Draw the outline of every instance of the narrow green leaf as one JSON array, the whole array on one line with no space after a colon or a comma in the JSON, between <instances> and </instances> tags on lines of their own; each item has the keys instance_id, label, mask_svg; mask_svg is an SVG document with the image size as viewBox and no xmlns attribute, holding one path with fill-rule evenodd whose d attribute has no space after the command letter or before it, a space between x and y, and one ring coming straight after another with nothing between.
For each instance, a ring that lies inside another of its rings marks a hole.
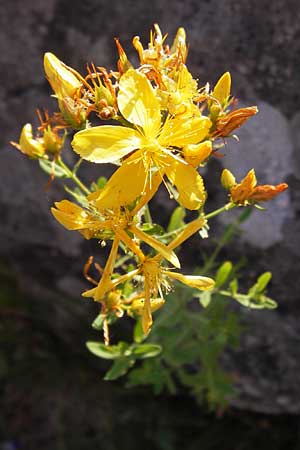
<instances>
[{"instance_id":1,"label":"narrow green leaf","mask_svg":"<svg viewBox=\"0 0 300 450\"><path fill-rule=\"evenodd\" d=\"M172 214L167 230L169 232L176 230L184 225L184 219L186 215L186 211L184 207L179 206L177 207L176 207Z\"/></svg>"},{"instance_id":2,"label":"narrow green leaf","mask_svg":"<svg viewBox=\"0 0 300 450\"><path fill-rule=\"evenodd\" d=\"M117 346L107 346L104 344L99 342L87 341L86 345L90 352L99 357L106 359L116 359L120 357L122 353L122 349L119 345Z\"/></svg>"},{"instance_id":3,"label":"narrow green leaf","mask_svg":"<svg viewBox=\"0 0 300 450\"><path fill-rule=\"evenodd\" d=\"M270 281L272 277L272 273L270 272L265 272L258 277L256 285L257 285L257 292L263 292L267 286Z\"/></svg>"},{"instance_id":4,"label":"narrow green leaf","mask_svg":"<svg viewBox=\"0 0 300 450\"><path fill-rule=\"evenodd\" d=\"M66 173L63 168L62 168L55 163L55 162L43 159L39 159L39 164L42 170L48 174L49 175L53 175L57 178L70 178Z\"/></svg>"},{"instance_id":5,"label":"narrow green leaf","mask_svg":"<svg viewBox=\"0 0 300 450\"><path fill-rule=\"evenodd\" d=\"M143 342L146 338L147 336L144 334L142 326L142 318L139 318L136 322L133 333L134 342L139 343Z\"/></svg>"},{"instance_id":6,"label":"narrow green leaf","mask_svg":"<svg viewBox=\"0 0 300 450\"><path fill-rule=\"evenodd\" d=\"M120 358L115 361L109 371L105 374L104 379L104 380L109 381L115 380L116 379L126 374L131 367L135 364L135 360L130 358Z\"/></svg>"},{"instance_id":7,"label":"narrow green leaf","mask_svg":"<svg viewBox=\"0 0 300 450\"><path fill-rule=\"evenodd\" d=\"M232 269L232 263L229 261L227 261L223 263L218 270L215 279L215 287L221 287L227 280L229 276Z\"/></svg>"},{"instance_id":8,"label":"narrow green leaf","mask_svg":"<svg viewBox=\"0 0 300 450\"><path fill-rule=\"evenodd\" d=\"M232 295L236 295L238 290L238 282L236 278L232 280L229 285L230 290L232 294Z\"/></svg>"},{"instance_id":9,"label":"narrow green leaf","mask_svg":"<svg viewBox=\"0 0 300 450\"><path fill-rule=\"evenodd\" d=\"M203 291L199 296L199 301L201 305L205 308L208 307L211 301L211 292L207 291Z\"/></svg>"},{"instance_id":10,"label":"narrow green leaf","mask_svg":"<svg viewBox=\"0 0 300 450\"><path fill-rule=\"evenodd\" d=\"M100 313L95 319L92 324L92 327L97 330L102 330L104 320L106 316L106 315Z\"/></svg>"},{"instance_id":11,"label":"narrow green leaf","mask_svg":"<svg viewBox=\"0 0 300 450\"><path fill-rule=\"evenodd\" d=\"M130 348L132 357L136 359L142 359L154 357L161 353L162 349L163 348L159 345L155 344L133 344Z\"/></svg>"},{"instance_id":12,"label":"narrow green leaf","mask_svg":"<svg viewBox=\"0 0 300 450\"><path fill-rule=\"evenodd\" d=\"M252 214L253 210L251 207L246 207L242 213L240 215L237 220L238 220L238 223L242 223L246 221L250 216Z\"/></svg>"}]
</instances>

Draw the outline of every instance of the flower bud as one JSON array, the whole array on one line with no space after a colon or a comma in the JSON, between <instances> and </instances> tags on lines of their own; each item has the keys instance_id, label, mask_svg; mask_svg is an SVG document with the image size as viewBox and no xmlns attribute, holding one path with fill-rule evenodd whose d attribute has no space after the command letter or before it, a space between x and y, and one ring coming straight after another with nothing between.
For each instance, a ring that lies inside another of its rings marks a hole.
<instances>
[{"instance_id":1,"label":"flower bud","mask_svg":"<svg viewBox=\"0 0 300 450\"><path fill-rule=\"evenodd\" d=\"M81 86L80 75L76 76L76 71L74 71L57 58L53 53L47 52L44 56L44 67L47 78L53 90L58 98L70 97L73 98L76 92Z\"/></svg>"},{"instance_id":2,"label":"flower bud","mask_svg":"<svg viewBox=\"0 0 300 450\"><path fill-rule=\"evenodd\" d=\"M64 139L61 138L57 133L52 130L50 126L48 126L44 131L43 138L44 146L46 151L54 154L59 153L62 148Z\"/></svg>"},{"instance_id":3,"label":"flower bud","mask_svg":"<svg viewBox=\"0 0 300 450\"><path fill-rule=\"evenodd\" d=\"M220 104L223 108L226 107L227 102L230 95L231 83L231 77L229 72L225 72L220 78L214 88L212 93L212 97L214 97Z\"/></svg>"},{"instance_id":4,"label":"flower bud","mask_svg":"<svg viewBox=\"0 0 300 450\"><path fill-rule=\"evenodd\" d=\"M130 312L134 314L141 315L143 314L144 308L144 302L145 304L143 297L139 299L133 300L133 301L130 308ZM155 299L151 299L150 308L151 306L151 312L153 312L157 310L162 307L165 302L166 301L162 298L153 298Z\"/></svg>"},{"instance_id":5,"label":"flower bud","mask_svg":"<svg viewBox=\"0 0 300 450\"><path fill-rule=\"evenodd\" d=\"M236 180L234 176L228 169L224 169L222 172L221 177L221 182L223 186L226 190L228 190L232 189L232 187L236 185Z\"/></svg>"},{"instance_id":6,"label":"flower bud","mask_svg":"<svg viewBox=\"0 0 300 450\"><path fill-rule=\"evenodd\" d=\"M42 139L34 139L32 132L32 125L28 123L23 127L20 137L19 144L12 143L17 147L21 152L32 158L38 158L42 157L45 153L45 148Z\"/></svg>"}]
</instances>

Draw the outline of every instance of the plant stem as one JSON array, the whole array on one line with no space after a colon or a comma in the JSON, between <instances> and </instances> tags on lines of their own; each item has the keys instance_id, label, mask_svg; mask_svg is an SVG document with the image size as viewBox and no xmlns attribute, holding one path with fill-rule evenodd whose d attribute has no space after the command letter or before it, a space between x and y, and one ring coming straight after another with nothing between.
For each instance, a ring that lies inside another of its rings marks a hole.
<instances>
[{"instance_id":1,"label":"plant stem","mask_svg":"<svg viewBox=\"0 0 300 450\"><path fill-rule=\"evenodd\" d=\"M209 219L225 211L227 211L234 208L235 206L235 204L231 203L228 203L222 207L204 216L204 219Z\"/></svg>"},{"instance_id":2,"label":"plant stem","mask_svg":"<svg viewBox=\"0 0 300 450\"><path fill-rule=\"evenodd\" d=\"M67 165L63 162L61 158L58 159L58 163L65 171L67 176L71 178L83 192L87 195L91 194L90 193L90 190L84 185L74 172L75 171L70 170Z\"/></svg>"}]
</instances>

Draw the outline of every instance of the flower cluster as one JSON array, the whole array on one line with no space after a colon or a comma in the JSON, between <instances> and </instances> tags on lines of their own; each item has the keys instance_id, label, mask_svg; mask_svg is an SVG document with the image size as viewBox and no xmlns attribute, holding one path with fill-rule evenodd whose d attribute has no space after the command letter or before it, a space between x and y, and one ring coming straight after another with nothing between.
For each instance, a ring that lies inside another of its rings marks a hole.
<instances>
[{"instance_id":1,"label":"flower cluster","mask_svg":"<svg viewBox=\"0 0 300 450\"><path fill-rule=\"evenodd\" d=\"M206 190L200 171L240 126L258 112L256 107L237 108L237 103L231 95L231 77L227 71L212 89L208 83L201 85L188 70L186 63L188 50L184 28L179 29L171 46L167 45L158 25L154 25L148 45L145 49L137 36L132 39L139 58L138 67L134 67L117 38L116 43L118 53L117 70L113 71L90 64L84 77L50 53L46 53L44 59L45 73L57 100L59 111L51 115L39 113L40 124L34 137L31 124L25 124L19 142L14 144L22 153L41 161L42 168L47 167L53 178L60 175L70 178L77 184L77 191L68 190L76 199L78 204L65 199L56 203L51 212L66 229L79 231L85 239L97 239L102 245L111 240L110 252L104 268L95 264L101 280L96 280L88 274L92 259L85 266L85 276L95 286L82 294L100 303L105 342L109 342L108 325L126 314L137 319L141 318L143 333L148 335L152 324L152 313L164 304L164 295L170 291L174 279L198 290L211 290L215 284L213 278L197 275L183 275L180 271L180 261L174 251L195 233L205 234L208 219L220 212L239 206L251 205L270 199L288 187L283 183L277 186L257 186L254 170L250 171L241 183L236 183L234 176L226 168L222 175L222 185L231 192L224 206L212 213L205 214ZM170 197L182 208L197 211L198 218L188 223L181 222L179 227L164 233L151 220L149 204L161 185L165 185ZM90 189L81 182L76 173L78 165L71 171L62 160L62 152L66 134L75 132L71 146L81 159L99 164L112 163L116 165L116 170L106 183L92 183Z\"/></svg>"}]
</instances>

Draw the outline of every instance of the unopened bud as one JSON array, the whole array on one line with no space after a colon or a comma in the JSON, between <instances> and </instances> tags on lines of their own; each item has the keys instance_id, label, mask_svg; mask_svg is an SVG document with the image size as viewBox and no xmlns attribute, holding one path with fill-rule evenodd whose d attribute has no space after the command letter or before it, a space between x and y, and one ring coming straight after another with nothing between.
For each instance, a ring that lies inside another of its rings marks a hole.
<instances>
[{"instance_id":1,"label":"unopened bud","mask_svg":"<svg viewBox=\"0 0 300 450\"><path fill-rule=\"evenodd\" d=\"M53 90L58 98L70 97L72 98L75 94L77 90L81 87L80 75L76 76L76 71L70 68L57 58L53 53L47 52L44 56L44 67L47 78Z\"/></svg>"},{"instance_id":2,"label":"unopened bud","mask_svg":"<svg viewBox=\"0 0 300 450\"><path fill-rule=\"evenodd\" d=\"M42 139L37 139L33 138L32 129L31 124L27 123L23 128L21 133L19 142L18 144L13 142L12 143L15 147L19 149L22 153L32 158L39 158L43 156L45 152L45 147L44 147Z\"/></svg>"},{"instance_id":3,"label":"unopened bud","mask_svg":"<svg viewBox=\"0 0 300 450\"><path fill-rule=\"evenodd\" d=\"M223 186L226 190L230 190L232 187L236 185L236 180L234 176L228 169L224 169L222 172L221 177L221 182Z\"/></svg>"}]
</instances>

